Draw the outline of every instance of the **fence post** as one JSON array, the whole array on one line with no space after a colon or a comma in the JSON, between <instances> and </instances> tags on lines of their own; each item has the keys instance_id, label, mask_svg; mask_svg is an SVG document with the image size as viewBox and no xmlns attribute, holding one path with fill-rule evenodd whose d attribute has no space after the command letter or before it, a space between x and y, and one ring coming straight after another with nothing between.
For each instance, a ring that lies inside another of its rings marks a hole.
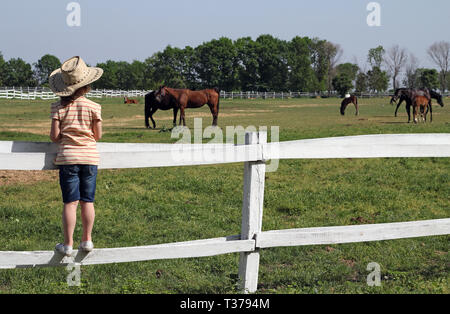
<instances>
[{"instance_id":1,"label":"fence post","mask_svg":"<svg viewBox=\"0 0 450 314\"><path fill-rule=\"evenodd\" d=\"M242 210L241 240L253 239L256 233L261 233L264 195L265 171L266 167L265 162L261 161L249 162L244 163L243 203ZM252 252L245 252L240 254L239 273L240 287L244 293L255 292L257 288L260 255L258 249ZM245 145L256 144L265 144L267 141L267 132L261 132L257 133L254 132L245 134Z\"/></svg>"}]
</instances>

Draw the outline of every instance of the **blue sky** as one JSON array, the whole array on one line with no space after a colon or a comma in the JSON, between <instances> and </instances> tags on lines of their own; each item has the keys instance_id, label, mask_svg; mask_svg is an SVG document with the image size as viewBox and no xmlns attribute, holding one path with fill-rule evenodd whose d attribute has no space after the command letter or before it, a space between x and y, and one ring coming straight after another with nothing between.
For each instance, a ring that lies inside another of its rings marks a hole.
<instances>
[{"instance_id":1,"label":"blue sky","mask_svg":"<svg viewBox=\"0 0 450 314\"><path fill-rule=\"evenodd\" d=\"M382 45L387 48L395 44L405 47L419 58L421 66L433 66L426 53L427 48L435 41L450 40L450 0L378 0L381 6L381 27L369 27L366 22L367 12L366 7L370 0L317 0L313 1L291 0L230 0L226 1L206 0L167 0L163 1L143 0L114 1L100 0L77 0L81 7L81 27L69 27L66 23L66 6L72 0L2 0L0 15L0 50L6 59L17 57L33 63L46 53L53 54L63 60L79 54L91 65L108 60L143 60L170 45L182 48L188 45L194 47L206 41L223 36L233 39L249 36L254 39L261 34L269 34L282 39L289 40L296 36L318 37L340 44L344 50L342 61L358 61L361 66L365 63L368 49Z\"/></svg>"}]
</instances>

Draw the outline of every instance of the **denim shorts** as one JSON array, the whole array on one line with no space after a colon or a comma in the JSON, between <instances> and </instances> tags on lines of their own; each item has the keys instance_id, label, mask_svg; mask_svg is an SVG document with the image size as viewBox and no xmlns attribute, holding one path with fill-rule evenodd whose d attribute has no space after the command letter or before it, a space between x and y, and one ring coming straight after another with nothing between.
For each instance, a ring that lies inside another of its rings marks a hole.
<instances>
[{"instance_id":1,"label":"denim shorts","mask_svg":"<svg viewBox=\"0 0 450 314\"><path fill-rule=\"evenodd\" d=\"M62 193L63 201L65 203L74 202L80 200L86 202L94 202L96 189L97 167L96 165L60 165L59 168L60 185Z\"/></svg>"}]
</instances>

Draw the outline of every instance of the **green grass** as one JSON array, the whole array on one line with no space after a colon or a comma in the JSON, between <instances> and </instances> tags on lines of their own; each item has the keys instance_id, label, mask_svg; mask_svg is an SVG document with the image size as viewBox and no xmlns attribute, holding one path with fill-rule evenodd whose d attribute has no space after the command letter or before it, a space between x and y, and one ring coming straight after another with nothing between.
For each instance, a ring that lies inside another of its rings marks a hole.
<instances>
[{"instance_id":1,"label":"green grass","mask_svg":"<svg viewBox=\"0 0 450 314\"><path fill-rule=\"evenodd\" d=\"M282 160L276 172L266 173L263 230L408 221L450 217L450 158L381 158L377 159L309 160ZM243 174L243 164L228 165L114 170L100 170L97 183L96 220L93 235L96 247L114 247L144 245L211 238L240 233ZM258 293L449 293L449 236L441 236L365 243L262 249ZM66 286L66 268L51 268L0 270L0 293L236 293L239 253L204 258L167 260L90 266L82 266L81 287ZM433 124L409 124L403 107L398 118L393 117L394 108L388 104L388 99L361 99L360 116L354 117L354 108L349 107L345 117L339 115L338 99L244 100L221 100L219 123L225 133L226 126L280 126L280 141L308 138L365 134L392 133L450 133L450 106L434 108ZM39 181L0 185L0 250L52 250L56 242L61 240L61 198L58 182L44 178ZM157 130L144 129L142 98L139 105L123 105L120 99L101 99L104 122L104 142L139 142L174 143L170 132L161 132L171 127L171 112L156 112ZM48 141L50 101L13 101L0 102L0 140ZM371 261L381 265L382 278L381 287L370 287L366 284L367 266ZM204 129L211 123L209 108L187 110L187 125L193 127L193 115L202 115ZM76 246L81 235L80 218L75 233Z\"/></svg>"}]
</instances>

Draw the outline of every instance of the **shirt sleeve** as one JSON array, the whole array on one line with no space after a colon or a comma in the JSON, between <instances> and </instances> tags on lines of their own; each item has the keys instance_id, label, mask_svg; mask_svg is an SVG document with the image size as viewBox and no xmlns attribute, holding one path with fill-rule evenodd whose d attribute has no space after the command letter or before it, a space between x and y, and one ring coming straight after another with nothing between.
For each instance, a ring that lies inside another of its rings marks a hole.
<instances>
[{"instance_id":1,"label":"shirt sleeve","mask_svg":"<svg viewBox=\"0 0 450 314\"><path fill-rule=\"evenodd\" d=\"M92 110L92 116L93 120L98 120L102 121L101 112L101 108L99 105L98 109Z\"/></svg>"}]
</instances>

